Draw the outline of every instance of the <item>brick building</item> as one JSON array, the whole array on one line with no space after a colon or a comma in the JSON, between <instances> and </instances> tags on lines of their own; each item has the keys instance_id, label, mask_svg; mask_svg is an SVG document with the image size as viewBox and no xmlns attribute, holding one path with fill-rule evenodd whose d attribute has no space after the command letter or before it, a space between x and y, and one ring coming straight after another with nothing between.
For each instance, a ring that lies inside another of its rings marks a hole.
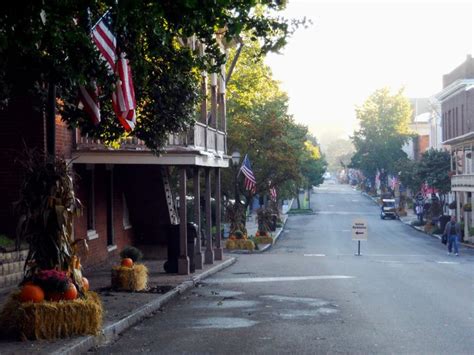
<instances>
[{"instance_id":1,"label":"brick building","mask_svg":"<svg viewBox=\"0 0 474 355\"><path fill-rule=\"evenodd\" d=\"M458 221L463 219L465 228L465 239L474 241L474 238L469 236L469 228L473 226L472 213L462 207L472 202L472 192L474 192L474 163L472 155L474 143L474 60L471 55L468 55L465 61L452 71L443 76L443 90L435 96L441 102L442 132L442 143L450 148L452 160L452 167L453 175L451 181L451 188L456 196Z\"/></svg>"},{"instance_id":2,"label":"brick building","mask_svg":"<svg viewBox=\"0 0 474 355\"><path fill-rule=\"evenodd\" d=\"M210 231L213 225L220 231L220 213L214 213L215 220L211 222L211 206L217 211L221 210L220 182L221 170L229 165L229 158L226 153L226 129L225 84L224 79L218 80L217 75L202 73L202 97L210 97L202 102L199 120L183 134L169 136L168 144L161 156L156 156L139 140L131 139L121 142L120 149L113 149L81 135L79 130L71 130L56 116L56 154L72 161L75 190L84 207L83 215L74 219L74 238L87 238L89 249L88 253L81 252L83 264L87 267L116 257L126 244L141 246L157 258L165 257L170 241L170 225L179 225L179 246L178 273L183 274L190 273L190 259L194 259L196 268L202 268L203 263L210 263L223 258L220 235L215 236L215 245ZM16 98L9 106L7 111L0 112L0 118L3 124L0 137L2 147L0 155L0 195L2 199L0 206L0 232L14 237L16 222L12 206L17 199L21 181L21 171L14 158L22 151L24 145L46 151L46 125L43 113L33 109L33 102L26 96ZM198 223L198 230L204 230L204 243L198 240L193 255L189 255L187 247L187 221ZM179 177L177 190L173 191L168 178L170 172ZM192 214L187 216L189 194L193 201L203 201L192 205ZM175 204L178 193L181 206L178 213ZM211 196L216 200L215 207L211 204ZM187 191L187 185L194 187L192 191ZM205 226L201 226L201 220L206 220ZM201 250L201 244L205 244L205 250Z\"/></svg>"}]
</instances>

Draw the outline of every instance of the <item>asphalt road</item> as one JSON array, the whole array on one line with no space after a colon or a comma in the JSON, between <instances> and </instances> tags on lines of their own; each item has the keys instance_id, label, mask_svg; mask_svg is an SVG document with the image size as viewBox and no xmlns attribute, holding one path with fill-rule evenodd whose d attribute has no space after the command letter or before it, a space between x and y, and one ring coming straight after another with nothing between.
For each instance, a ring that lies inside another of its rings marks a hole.
<instances>
[{"instance_id":1,"label":"asphalt road","mask_svg":"<svg viewBox=\"0 0 474 355\"><path fill-rule=\"evenodd\" d=\"M445 247L436 239L427 236L396 220L380 220L378 208L372 201L345 185L325 184L312 197L312 206L316 211L315 215L291 216L277 245L265 254L240 255L236 264L206 280L203 284L172 302L162 311L123 334L118 341L108 346L95 349L96 353L205 353L240 354L258 353L365 354L474 354L474 250L462 248L460 257L447 256ZM350 239L353 218L364 218L368 225L368 242L362 242L361 256L354 256L358 244Z\"/></svg>"}]
</instances>

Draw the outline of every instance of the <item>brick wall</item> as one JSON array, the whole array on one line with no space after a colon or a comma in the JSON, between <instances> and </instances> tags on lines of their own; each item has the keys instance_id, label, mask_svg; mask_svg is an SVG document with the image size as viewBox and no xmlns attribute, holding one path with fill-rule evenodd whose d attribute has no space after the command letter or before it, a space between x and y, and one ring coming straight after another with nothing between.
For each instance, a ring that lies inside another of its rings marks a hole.
<instances>
[{"instance_id":1,"label":"brick wall","mask_svg":"<svg viewBox=\"0 0 474 355\"><path fill-rule=\"evenodd\" d=\"M66 159L70 159L73 145L73 131L69 129L66 123L62 121L60 116L58 114L56 117L56 153L57 155Z\"/></svg>"},{"instance_id":2,"label":"brick wall","mask_svg":"<svg viewBox=\"0 0 474 355\"><path fill-rule=\"evenodd\" d=\"M126 229L123 224L123 203L122 196L123 192L124 180L119 171L114 167L114 173L113 215L114 237L113 246L117 246L113 251L111 246L108 242L107 213L107 190L110 186L110 170L107 170L105 165L95 165L95 228L98 238L88 240L89 250L87 254L81 246L80 251L82 261L85 266L93 266L105 262L108 258L118 259L119 252L127 245L131 245L133 242L134 228ZM89 195L88 186L86 175L88 171L85 165L79 164L75 166L75 171L77 175L75 180L76 192L84 207L84 213L75 219L75 238L87 238L87 208Z\"/></svg>"}]
</instances>

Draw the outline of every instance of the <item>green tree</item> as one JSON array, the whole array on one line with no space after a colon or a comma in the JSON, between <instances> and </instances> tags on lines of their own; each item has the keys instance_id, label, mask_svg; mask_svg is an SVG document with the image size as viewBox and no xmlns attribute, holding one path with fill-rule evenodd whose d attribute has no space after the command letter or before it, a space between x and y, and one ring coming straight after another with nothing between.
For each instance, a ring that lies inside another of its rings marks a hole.
<instances>
[{"instance_id":1,"label":"green tree","mask_svg":"<svg viewBox=\"0 0 474 355\"><path fill-rule=\"evenodd\" d=\"M351 160L351 167L359 169L368 177L373 181L377 170L384 169L385 173L396 173L394 163L407 156L402 149L403 144L406 143L410 136L408 127L411 115L411 110L410 103L401 90L392 95L387 87L376 91L364 102L362 106L356 108L356 115L360 123L360 129L354 132L352 139L355 149L355 153Z\"/></svg>"},{"instance_id":2,"label":"green tree","mask_svg":"<svg viewBox=\"0 0 474 355\"><path fill-rule=\"evenodd\" d=\"M430 186L436 188L441 194L445 194L449 192L451 188L451 183L449 174L451 161L449 151L430 149L422 154L418 169L418 173L423 180Z\"/></svg>"},{"instance_id":3,"label":"green tree","mask_svg":"<svg viewBox=\"0 0 474 355\"><path fill-rule=\"evenodd\" d=\"M259 43L259 54L278 49L284 45L292 26L288 22L273 15L285 6L286 1L264 0L252 0L234 1L229 0L129 1L100 0L96 1L53 1L5 2L0 5L0 105L4 108L25 96L31 98L39 111L47 106L48 87L57 87L57 98L62 99L58 108L62 118L72 127L81 127L83 132L111 143L119 138L125 133L113 115L110 99L116 79L108 71L89 38L90 24L96 22L107 9L111 11L119 48L126 53L131 62L137 102L138 124L132 134L144 140L148 147L157 150L163 145L169 132L177 132L185 129L194 122L199 94L199 70L216 72L226 59L217 39L227 44L244 32L254 41ZM93 79L100 87L102 122L97 126L93 126L86 114L77 108L76 102L79 86L89 84ZM195 36L206 48L203 56L183 43L191 36Z\"/></svg>"}]
</instances>

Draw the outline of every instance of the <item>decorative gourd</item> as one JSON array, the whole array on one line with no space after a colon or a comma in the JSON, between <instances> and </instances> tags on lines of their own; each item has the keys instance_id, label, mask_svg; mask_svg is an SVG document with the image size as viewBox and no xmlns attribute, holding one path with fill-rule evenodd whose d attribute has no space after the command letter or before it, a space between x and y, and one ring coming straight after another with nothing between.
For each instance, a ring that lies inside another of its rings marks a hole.
<instances>
[{"instance_id":1,"label":"decorative gourd","mask_svg":"<svg viewBox=\"0 0 474 355\"><path fill-rule=\"evenodd\" d=\"M38 286L33 284L26 284L22 289L20 294L20 298L21 302L31 302L38 303L43 301L45 297L44 291Z\"/></svg>"},{"instance_id":2,"label":"decorative gourd","mask_svg":"<svg viewBox=\"0 0 474 355\"><path fill-rule=\"evenodd\" d=\"M83 287L84 291L88 291L89 289L89 282L87 278L86 277L82 277L82 279Z\"/></svg>"},{"instance_id":3,"label":"decorative gourd","mask_svg":"<svg viewBox=\"0 0 474 355\"><path fill-rule=\"evenodd\" d=\"M77 298L78 292L76 286L72 283L70 283L67 290L64 292L63 297L64 300L73 300Z\"/></svg>"},{"instance_id":4,"label":"decorative gourd","mask_svg":"<svg viewBox=\"0 0 474 355\"><path fill-rule=\"evenodd\" d=\"M129 267L129 268L133 267L133 263L134 264L132 259L130 258L124 258L123 260L122 258L121 266L125 267Z\"/></svg>"}]
</instances>

